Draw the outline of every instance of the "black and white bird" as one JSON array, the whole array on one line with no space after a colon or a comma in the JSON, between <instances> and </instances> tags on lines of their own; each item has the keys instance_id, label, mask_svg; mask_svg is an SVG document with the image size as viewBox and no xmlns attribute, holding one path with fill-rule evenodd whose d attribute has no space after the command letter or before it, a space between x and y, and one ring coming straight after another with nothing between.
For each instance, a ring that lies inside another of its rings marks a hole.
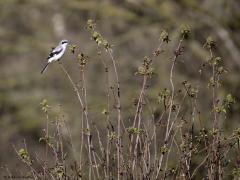
<instances>
[{"instance_id":1,"label":"black and white bird","mask_svg":"<svg viewBox=\"0 0 240 180\"><path fill-rule=\"evenodd\" d=\"M50 63L60 60L60 59L63 55L64 54L68 44L68 40L62 40L57 47L56 47L52 50L47 58L48 61L47 62L43 69L42 68L41 74L45 71Z\"/></svg>"}]
</instances>

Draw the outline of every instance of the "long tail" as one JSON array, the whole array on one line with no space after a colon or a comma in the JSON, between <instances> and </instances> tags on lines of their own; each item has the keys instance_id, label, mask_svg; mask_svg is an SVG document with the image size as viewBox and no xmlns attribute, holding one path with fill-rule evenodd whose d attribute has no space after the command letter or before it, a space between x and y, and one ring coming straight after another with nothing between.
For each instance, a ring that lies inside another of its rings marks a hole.
<instances>
[{"instance_id":1,"label":"long tail","mask_svg":"<svg viewBox=\"0 0 240 180\"><path fill-rule=\"evenodd\" d=\"M42 75L43 73L47 68L49 64L49 61L44 67L41 72Z\"/></svg>"}]
</instances>

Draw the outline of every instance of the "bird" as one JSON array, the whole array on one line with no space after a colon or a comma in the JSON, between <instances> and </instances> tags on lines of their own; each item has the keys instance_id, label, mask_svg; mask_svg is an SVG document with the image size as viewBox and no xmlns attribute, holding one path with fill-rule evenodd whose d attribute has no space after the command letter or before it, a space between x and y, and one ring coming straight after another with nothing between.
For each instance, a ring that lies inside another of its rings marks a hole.
<instances>
[{"instance_id":1,"label":"bird","mask_svg":"<svg viewBox=\"0 0 240 180\"><path fill-rule=\"evenodd\" d=\"M60 59L64 54L68 44L68 40L61 40L57 47L56 47L50 52L48 57L47 58L47 62L43 69L42 69L41 73L42 75L47 68L50 63L57 61L61 60Z\"/></svg>"}]
</instances>

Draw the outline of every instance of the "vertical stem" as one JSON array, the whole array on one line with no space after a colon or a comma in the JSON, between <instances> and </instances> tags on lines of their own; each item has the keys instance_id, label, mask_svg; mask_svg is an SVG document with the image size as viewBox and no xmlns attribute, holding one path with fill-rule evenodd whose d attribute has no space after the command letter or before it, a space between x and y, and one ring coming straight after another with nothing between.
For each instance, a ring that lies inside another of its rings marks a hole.
<instances>
[{"instance_id":1,"label":"vertical stem","mask_svg":"<svg viewBox=\"0 0 240 180\"><path fill-rule=\"evenodd\" d=\"M213 154L212 174L212 178L216 178L221 179L221 163L218 156L219 156L218 148L219 134L218 129L219 131L219 119L218 119L216 110L217 106L216 104L217 100L216 89L217 83L215 71L216 71L216 63L214 59L213 61L214 56L213 53L212 48L209 49L210 55L210 59L213 60L212 65L212 76L213 80L212 85L212 104L214 117L213 118L213 133L214 131L213 138L213 144L212 148Z\"/></svg>"},{"instance_id":2,"label":"vertical stem","mask_svg":"<svg viewBox=\"0 0 240 180\"><path fill-rule=\"evenodd\" d=\"M80 172L82 172L82 164L83 150L83 145L84 141L83 143L84 139L84 116L82 112L82 115L81 120L82 118L81 127L81 138L80 153L80 163L79 164L80 168Z\"/></svg>"},{"instance_id":3,"label":"vertical stem","mask_svg":"<svg viewBox=\"0 0 240 180\"><path fill-rule=\"evenodd\" d=\"M106 86L107 90L107 110L106 119L109 126L113 127L110 121L110 93L109 86L110 88L109 83L109 73L107 64L104 64L105 66L106 79L107 87ZM109 127L108 130L107 144L106 153L106 170L107 178L110 179L109 170L109 154L110 156L109 147Z\"/></svg>"},{"instance_id":4,"label":"vertical stem","mask_svg":"<svg viewBox=\"0 0 240 180\"><path fill-rule=\"evenodd\" d=\"M137 119L138 119L138 123L137 127L139 131L141 124L141 115L143 107L143 100L145 91L148 78L149 75L147 74L145 74L143 78L142 86L139 97L138 98L137 106L133 121L133 126L132 126L134 129L137 123ZM137 155L137 148L139 141L139 135L138 133L136 139L135 143L135 146L133 150L133 145L134 147L133 141L134 139L133 134L131 134L130 139L130 143L129 152L132 157L133 157L133 161L131 158L129 161L129 167L133 168L132 169L132 174L134 174L136 161ZM162 43L161 41L157 49L158 50L160 54L160 49L162 45ZM133 153L132 155L132 151L134 151Z\"/></svg>"},{"instance_id":5,"label":"vertical stem","mask_svg":"<svg viewBox=\"0 0 240 180\"><path fill-rule=\"evenodd\" d=\"M216 84L215 69L215 61L212 65L212 73L213 81L212 92L212 96L213 100L212 98L214 116L213 125L213 127L214 131L217 127L218 129L217 125L218 127L217 123L218 125L217 119L216 104L216 91L215 93L216 89ZM210 57L212 60L213 56L214 58L212 50L210 48Z\"/></svg>"},{"instance_id":6,"label":"vertical stem","mask_svg":"<svg viewBox=\"0 0 240 180\"><path fill-rule=\"evenodd\" d=\"M87 96L87 90L85 78L85 74L84 67L80 67L82 78L82 86L84 101L84 110L86 114L86 122L88 134L87 132L88 139L87 137L88 141L88 149L90 165L89 172L89 177L91 180L91 169L93 170L92 152L92 138L90 126L89 122L88 113ZM98 177L99 177L98 169L97 169L96 169ZM97 166L95 167L97 168Z\"/></svg>"},{"instance_id":7,"label":"vertical stem","mask_svg":"<svg viewBox=\"0 0 240 180\"><path fill-rule=\"evenodd\" d=\"M171 91L172 89L171 94L171 96L169 110L167 121L167 125L165 135L164 142L164 146L167 146L168 142L167 143L170 133L169 129L171 117L172 112L172 108L174 99L175 89L173 79L173 75L174 69L176 62L177 59L180 54L179 55L180 51L180 48L183 41L183 37L182 39L180 39L178 46L175 52L175 56L174 56L170 72L170 77ZM158 179L158 178L161 168L164 154L162 153L159 160L159 164L157 169L156 178L154 179Z\"/></svg>"},{"instance_id":8,"label":"vertical stem","mask_svg":"<svg viewBox=\"0 0 240 180\"><path fill-rule=\"evenodd\" d=\"M87 113L85 106L84 108L84 104L79 91L76 85L73 81L71 77L65 68L60 62L59 64L61 68L64 72L68 78L72 85L75 92L76 92L77 96L78 99L84 114L87 124L87 128L89 132L88 135L88 156L90 165L89 168L89 179L91 179L92 160L91 157L91 136L89 126L88 111ZM85 87L84 94L84 98L86 101L86 89Z\"/></svg>"},{"instance_id":9,"label":"vertical stem","mask_svg":"<svg viewBox=\"0 0 240 180\"><path fill-rule=\"evenodd\" d=\"M118 114L117 127L118 138L117 143L117 159L118 169L117 167L118 171L118 180L120 179L121 167L122 163L121 162L121 110L120 93L120 83L118 74L116 64L115 58L114 60L112 53L112 49L107 49L107 51L109 54L110 58L111 58L114 69L116 81L117 81L117 110Z\"/></svg>"},{"instance_id":10,"label":"vertical stem","mask_svg":"<svg viewBox=\"0 0 240 180\"><path fill-rule=\"evenodd\" d=\"M48 143L47 141L46 143L45 151L45 155L44 168L45 166L44 171L44 179L46 179L46 169L47 165L48 153L48 144L47 143ZM49 119L47 111L46 113L46 138L48 139L46 139L48 142L49 139L48 140L49 136Z\"/></svg>"},{"instance_id":11,"label":"vertical stem","mask_svg":"<svg viewBox=\"0 0 240 180\"><path fill-rule=\"evenodd\" d=\"M144 94L147 80L147 75L144 75L144 78L142 87L139 98L138 102L137 109L134 120L134 126L132 127L135 127L135 125L137 117L139 118L138 123L138 127L137 125L138 130L140 129L141 121L142 104ZM132 168L133 168L132 171L134 171L135 167L135 163L137 156L137 148L139 140L139 134L137 134L135 145L134 152L134 156Z\"/></svg>"}]
</instances>

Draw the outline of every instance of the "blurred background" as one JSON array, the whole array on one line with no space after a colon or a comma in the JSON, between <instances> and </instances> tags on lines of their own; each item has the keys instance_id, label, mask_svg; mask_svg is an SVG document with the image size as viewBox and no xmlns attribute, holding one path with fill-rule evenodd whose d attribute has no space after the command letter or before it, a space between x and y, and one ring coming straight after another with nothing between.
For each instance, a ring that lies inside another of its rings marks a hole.
<instances>
[{"instance_id":1,"label":"blurred background","mask_svg":"<svg viewBox=\"0 0 240 180\"><path fill-rule=\"evenodd\" d=\"M160 91L169 87L169 71L173 52L177 44L180 26L184 24L191 28L191 36L185 45L185 54L181 56L176 69L175 83L179 85L186 80L202 88L199 100L203 122L208 123L210 102L210 91L206 88L210 73L208 69L204 71L204 75L199 75L199 70L207 59L209 53L202 47L208 36L212 36L217 42L216 55L222 57L225 67L230 71L224 78L219 92L221 97L231 92L238 102L232 107L227 115L227 121L222 122L222 126L225 131L239 126L239 118L240 78L239 74L240 66L240 1L232 0L67 0L0 0L0 167L7 165L11 171L23 164L18 159L12 145L21 146L24 138L30 151L39 148L39 154L45 146L39 142L45 123L45 114L41 111L40 102L46 98L52 108L52 119L55 113L64 114L72 134L74 143L78 144L80 135L79 125L80 125L81 110L70 83L57 63L51 64L44 75L39 74L45 63L49 52L61 39L67 39L73 44L77 44L78 50L90 57L87 66L87 81L89 109L91 120L103 129L106 124L102 112L106 105L105 101L104 68L98 55L99 51L86 28L86 21L91 18L96 21L98 30L113 46L113 54L118 62L122 91L123 115L125 120L131 118L135 110L133 100L137 97L142 79L134 75L145 56L150 56L158 46L161 30L168 30L171 40L164 54L154 62L155 75L148 84L151 88L148 93L150 99L157 102L157 96ZM76 82L79 81L79 72L75 64L73 55L68 49L62 61ZM110 58L104 55L100 58Z\"/></svg>"}]
</instances>

